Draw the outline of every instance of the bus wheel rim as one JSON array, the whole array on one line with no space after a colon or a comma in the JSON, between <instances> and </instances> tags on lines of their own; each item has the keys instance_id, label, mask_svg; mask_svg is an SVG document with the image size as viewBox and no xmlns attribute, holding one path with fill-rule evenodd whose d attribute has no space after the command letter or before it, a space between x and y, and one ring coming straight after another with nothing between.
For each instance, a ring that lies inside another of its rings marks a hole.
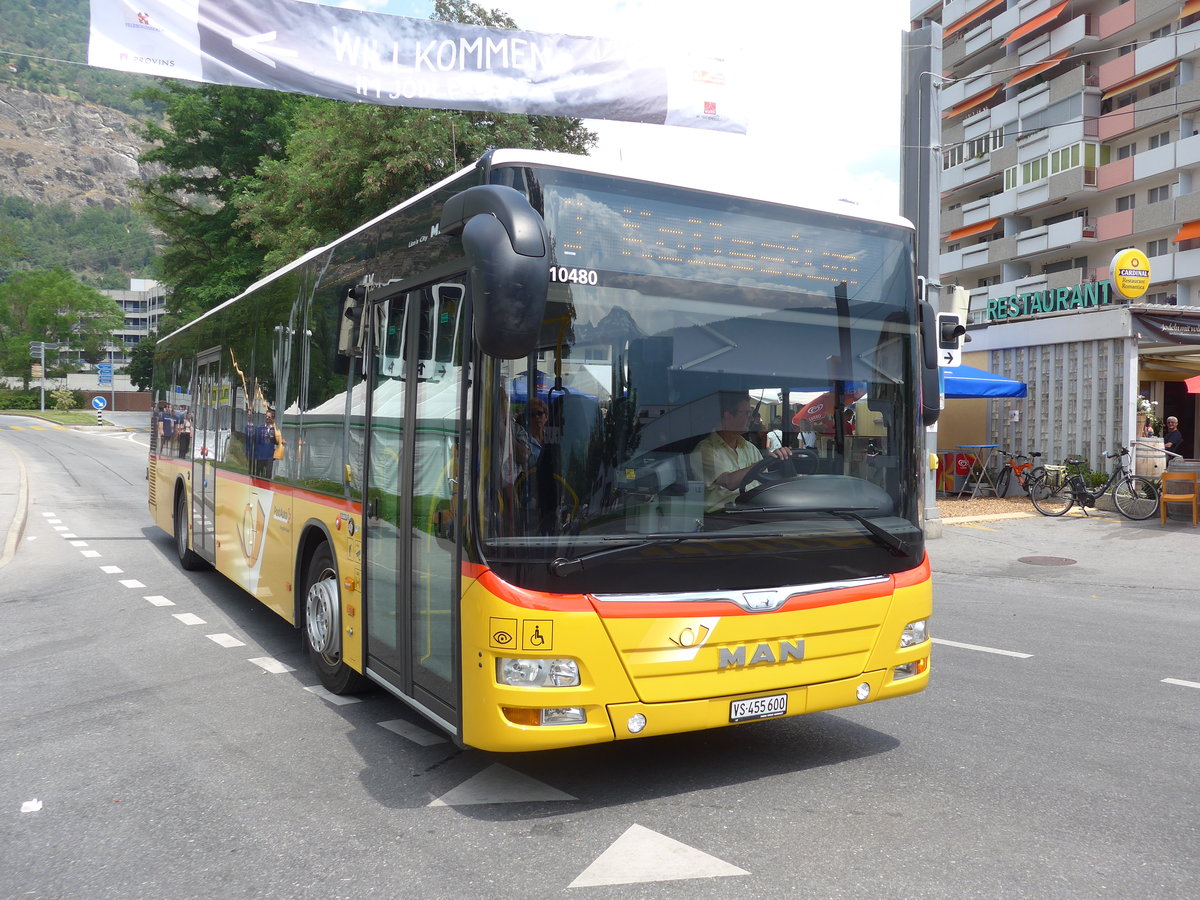
<instances>
[{"instance_id":1,"label":"bus wheel rim","mask_svg":"<svg viewBox=\"0 0 1200 900\"><path fill-rule=\"evenodd\" d=\"M330 662L337 662L340 656L340 650L338 646L339 626L339 605L337 587L331 571L327 570L309 589L306 601L306 629L310 646Z\"/></svg>"}]
</instances>

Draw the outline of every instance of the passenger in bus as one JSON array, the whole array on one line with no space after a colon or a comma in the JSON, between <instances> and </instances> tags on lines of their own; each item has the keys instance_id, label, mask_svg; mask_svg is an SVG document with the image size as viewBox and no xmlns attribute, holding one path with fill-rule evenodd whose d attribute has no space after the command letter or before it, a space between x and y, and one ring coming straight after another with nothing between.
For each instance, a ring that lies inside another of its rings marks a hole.
<instances>
[{"instance_id":1,"label":"passenger in bus","mask_svg":"<svg viewBox=\"0 0 1200 900\"><path fill-rule=\"evenodd\" d=\"M721 420L719 427L695 447L690 458L693 475L704 482L706 509L711 512L719 510L736 497L742 481L749 470L764 459L763 453L741 435L747 431L752 409L752 401L748 394L733 392L720 392L719 399ZM768 454L778 459L788 459L792 455L789 447L781 446ZM758 484L754 481L748 488Z\"/></svg>"},{"instance_id":2,"label":"passenger in bus","mask_svg":"<svg viewBox=\"0 0 1200 900\"><path fill-rule=\"evenodd\" d=\"M263 424L254 429L251 444L251 473L255 478L271 479L273 472L274 460L282 458L282 435L276 426L273 411L267 410Z\"/></svg>"},{"instance_id":3,"label":"passenger in bus","mask_svg":"<svg viewBox=\"0 0 1200 900\"><path fill-rule=\"evenodd\" d=\"M514 451L517 463L523 469L528 470L537 465L542 452L545 427L548 416L547 405L539 398L533 397L527 406L528 414L528 428L518 419L514 424Z\"/></svg>"},{"instance_id":4,"label":"passenger in bus","mask_svg":"<svg viewBox=\"0 0 1200 900\"><path fill-rule=\"evenodd\" d=\"M178 456L182 458L187 457L190 451L193 427L192 415L186 406L180 406L176 414L176 426L175 426Z\"/></svg>"}]
</instances>

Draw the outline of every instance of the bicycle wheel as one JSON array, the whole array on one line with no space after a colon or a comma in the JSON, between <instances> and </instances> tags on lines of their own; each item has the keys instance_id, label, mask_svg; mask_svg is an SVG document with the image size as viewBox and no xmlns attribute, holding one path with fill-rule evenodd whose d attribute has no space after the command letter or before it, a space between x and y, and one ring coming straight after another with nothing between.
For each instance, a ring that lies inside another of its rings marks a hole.
<instances>
[{"instance_id":1,"label":"bicycle wheel","mask_svg":"<svg viewBox=\"0 0 1200 900\"><path fill-rule=\"evenodd\" d=\"M1064 480L1062 484L1055 485L1049 484L1044 478L1028 483L1029 496L1033 505L1041 514L1051 517L1062 516L1070 509L1074 502L1074 494L1070 485Z\"/></svg>"},{"instance_id":2,"label":"bicycle wheel","mask_svg":"<svg viewBox=\"0 0 1200 900\"><path fill-rule=\"evenodd\" d=\"M1029 471L1024 479L1023 489L1028 495L1030 486L1035 480L1040 480L1045 478L1047 473L1044 466L1036 466Z\"/></svg>"},{"instance_id":3,"label":"bicycle wheel","mask_svg":"<svg viewBox=\"0 0 1200 900\"><path fill-rule=\"evenodd\" d=\"M1010 466L1005 466L998 476L996 484L996 496L1002 498L1007 496L1012 474L1012 470Z\"/></svg>"},{"instance_id":4,"label":"bicycle wheel","mask_svg":"<svg viewBox=\"0 0 1200 900\"><path fill-rule=\"evenodd\" d=\"M1152 517L1158 512L1159 502L1159 492L1153 481L1143 476L1128 475L1114 486L1114 500L1117 510L1124 516L1132 520L1144 520Z\"/></svg>"}]
</instances>

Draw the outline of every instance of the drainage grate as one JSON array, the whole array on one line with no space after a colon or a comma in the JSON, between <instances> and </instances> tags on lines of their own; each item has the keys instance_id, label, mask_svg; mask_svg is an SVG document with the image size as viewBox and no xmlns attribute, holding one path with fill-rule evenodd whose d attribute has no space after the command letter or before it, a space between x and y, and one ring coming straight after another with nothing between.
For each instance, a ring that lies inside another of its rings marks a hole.
<instances>
[{"instance_id":1,"label":"drainage grate","mask_svg":"<svg viewBox=\"0 0 1200 900\"><path fill-rule=\"evenodd\" d=\"M1076 560L1061 557L1039 556L1030 556L1017 559L1019 562L1031 565L1042 566L1066 566L1076 564Z\"/></svg>"}]
</instances>

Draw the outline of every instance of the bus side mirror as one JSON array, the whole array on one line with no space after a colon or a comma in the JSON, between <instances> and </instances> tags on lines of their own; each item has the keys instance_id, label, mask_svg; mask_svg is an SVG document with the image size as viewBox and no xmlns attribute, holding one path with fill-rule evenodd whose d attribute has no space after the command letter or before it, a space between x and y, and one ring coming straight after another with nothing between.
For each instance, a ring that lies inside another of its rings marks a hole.
<instances>
[{"instance_id":1,"label":"bus side mirror","mask_svg":"<svg viewBox=\"0 0 1200 900\"><path fill-rule=\"evenodd\" d=\"M544 222L520 192L502 185L482 185L470 188L450 198L444 206L439 231L451 234L460 233L469 266L475 341L489 355L504 359L517 359L527 356L536 346L547 299L550 260L549 241Z\"/></svg>"},{"instance_id":2,"label":"bus side mirror","mask_svg":"<svg viewBox=\"0 0 1200 900\"><path fill-rule=\"evenodd\" d=\"M927 427L937 423L940 414L941 398L941 386L937 355L939 342L937 316L930 302L923 300L918 303L919 316L922 370L921 385L921 410L922 424Z\"/></svg>"}]
</instances>

